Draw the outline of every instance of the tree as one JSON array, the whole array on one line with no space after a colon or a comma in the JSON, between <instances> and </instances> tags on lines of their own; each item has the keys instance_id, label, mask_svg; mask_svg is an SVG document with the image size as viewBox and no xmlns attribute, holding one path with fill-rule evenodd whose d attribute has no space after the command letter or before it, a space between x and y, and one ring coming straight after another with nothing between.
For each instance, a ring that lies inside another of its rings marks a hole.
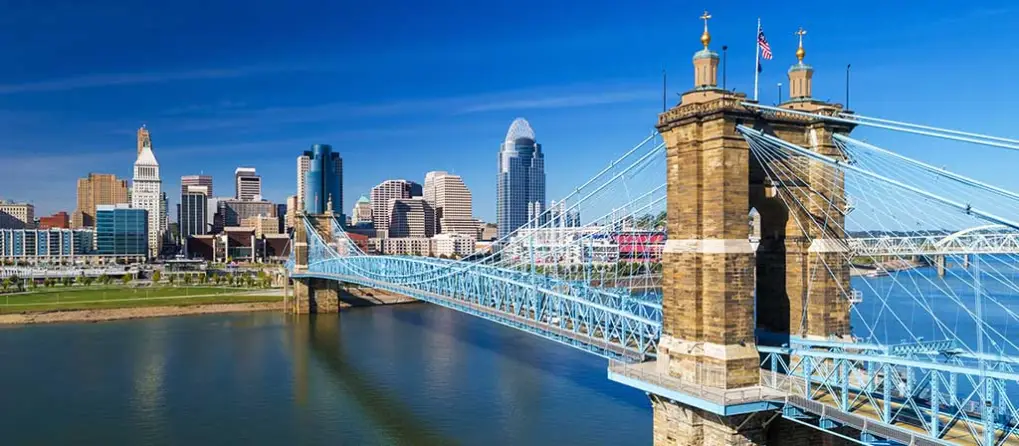
<instances>
[{"instance_id":1,"label":"tree","mask_svg":"<svg viewBox=\"0 0 1019 446\"><path fill-rule=\"evenodd\" d=\"M207 283L208 279L208 277L206 273L199 273L198 276L198 281L200 284L204 284Z\"/></svg>"},{"instance_id":2,"label":"tree","mask_svg":"<svg viewBox=\"0 0 1019 446\"><path fill-rule=\"evenodd\" d=\"M124 274L121 279L123 285L128 285L132 279L131 275L129 274Z\"/></svg>"},{"instance_id":3,"label":"tree","mask_svg":"<svg viewBox=\"0 0 1019 446\"><path fill-rule=\"evenodd\" d=\"M44 279L43 284L44 286L48 288L53 286L54 284L54 280L51 278L48 277Z\"/></svg>"},{"instance_id":4,"label":"tree","mask_svg":"<svg viewBox=\"0 0 1019 446\"><path fill-rule=\"evenodd\" d=\"M30 281L30 285L32 289L36 289L38 286L38 282L33 279L33 280Z\"/></svg>"},{"instance_id":5,"label":"tree","mask_svg":"<svg viewBox=\"0 0 1019 446\"><path fill-rule=\"evenodd\" d=\"M189 274L185 274L183 277L183 281L185 285L189 285L190 284L192 280L192 276Z\"/></svg>"},{"instance_id":6,"label":"tree","mask_svg":"<svg viewBox=\"0 0 1019 446\"><path fill-rule=\"evenodd\" d=\"M72 285L74 280L73 277L70 277L66 276L61 279L62 284L64 287L68 287Z\"/></svg>"},{"instance_id":7,"label":"tree","mask_svg":"<svg viewBox=\"0 0 1019 446\"><path fill-rule=\"evenodd\" d=\"M11 281L10 278L6 278L1 282L0 283L0 287L5 293L11 285Z\"/></svg>"},{"instance_id":8,"label":"tree","mask_svg":"<svg viewBox=\"0 0 1019 446\"><path fill-rule=\"evenodd\" d=\"M154 284L158 284L162 278L161 273L161 272L157 270L152 273L151 280Z\"/></svg>"},{"instance_id":9,"label":"tree","mask_svg":"<svg viewBox=\"0 0 1019 446\"><path fill-rule=\"evenodd\" d=\"M235 281L235 277L233 273L228 273L227 276L226 280L229 285L234 285Z\"/></svg>"},{"instance_id":10,"label":"tree","mask_svg":"<svg viewBox=\"0 0 1019 446\"><path fill-rule=\"evenodd\" d=\"M174 284L176 281L176 275L174 274L172 274L168 276L168 280L171 285L175 285Z\"/></svg>"},{"instance_id":11,"label":"tree","mask_svg":"<svg viewBox=\"0 0 1019 446\"><path fill-rule=\"evenodd\" d=\"M85 276L81 278L84 286L89 286L94 282L94 278L89 276Z\"/></svg>"}]
</instances>

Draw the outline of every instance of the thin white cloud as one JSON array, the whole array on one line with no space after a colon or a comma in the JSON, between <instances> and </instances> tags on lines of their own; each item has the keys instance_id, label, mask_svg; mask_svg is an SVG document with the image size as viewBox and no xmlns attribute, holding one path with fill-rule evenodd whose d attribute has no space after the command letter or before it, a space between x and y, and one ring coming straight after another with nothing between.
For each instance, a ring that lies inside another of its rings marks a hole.
<instances>
[{"instance_id":1,"label":"thin white cloud","mask_svg":"<svg viewBox=\"0 0 1019 446\"><path fill-rule=\"evenodd\" d=\"M185 80L224 79L241 77L267 73L293 71L302 70L297 67L283 67L252 66L222 69L209 69L156 73L137 73L97 74L42 81L11 84L0 84L0 94L9 94L63 91L90 88L157 83Z\"/></svg>"},{"instance_id":2,"label":"thin white cloud","mask_svg":"<svg viewBox=\"0 0 1019 446\"><path fill-rule=\"evenodd\" d=\"M654 101L659 93L645 88L631 88L612 85L600 87L596 86L551 88L547 87L522 90L449 97L409 99L375 103L331 103L286 107L269 107L258 109L242 109L232 106L213 111L200 107L204 110L199 116L176 119L160 123L167 131L191 131L196 132L235 128L261 128L265 126L302 123L337 122L368 117L466 115L500 111L522 111L538 109L555 109L574 108L626 103L643 100Z\"/></svg>"},{"instance_id":3,"label":"thin white cloud","mask_svg":"<svg viewBox=\"0 0 1019 446\"><path fill-rule=\"evenodd\" d=\"M509 110L558 109L633 102L643 100L653 100L658 92L648 91L629 91L579 94L558 96L485 102L463 108L459 113L465 114Z\"/></svg>"}]
</instances>

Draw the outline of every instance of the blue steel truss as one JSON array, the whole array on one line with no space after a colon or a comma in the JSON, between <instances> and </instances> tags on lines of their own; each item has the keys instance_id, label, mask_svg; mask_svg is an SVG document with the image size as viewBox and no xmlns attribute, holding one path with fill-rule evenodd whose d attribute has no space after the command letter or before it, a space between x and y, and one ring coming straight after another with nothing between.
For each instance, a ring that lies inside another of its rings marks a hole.
<instances>
[{"instance_id":1,"label":"blue steel truss","mask_svg":"<svg viewBox=\"0 0 1019 446\"><path fill-rule=\"evenodd\" d=\"M787 395L786 404L794 403L798 410L816 417L815 422L841 418L839 425L850 425L859 430L861 426L846 420L870 418L881 424L870 423L870 435L902 442L912 434L904 430L891 429L892 424L918 427L929 438L942 439L953 426L963 426L981 444L1006 444L1019 440L1019 414L1008 396L1007 384L1019 381L1019 375L1011 370L1017 358L998 358L983 371L973 363L977 358L969 358L953 353L952 341L935 341L918 345L882 346L847 342L794 339L784 347L757 347L762 355L762 385ZM816 425L827 430L837 425Z\"/></svg>"},{"instance_id":2,"label":"blue steel truss","mask_svg":"<svg viewBox=\"0 0 1019 446\"><path fill-rule=\"evenodd\" d=\"M486 265L431 258L394 256L339 255L337 251L343 251L343 239L327 244L307 222L309 259L307 269L291 269L291 276L297 278L314 277L361 285L401 294L470 314L519 329L608 358L630 361L639 361L655 356L661 329L661 304L626 292L598 288L575 281L569 281Z\"/></svg>"}]
</instances>

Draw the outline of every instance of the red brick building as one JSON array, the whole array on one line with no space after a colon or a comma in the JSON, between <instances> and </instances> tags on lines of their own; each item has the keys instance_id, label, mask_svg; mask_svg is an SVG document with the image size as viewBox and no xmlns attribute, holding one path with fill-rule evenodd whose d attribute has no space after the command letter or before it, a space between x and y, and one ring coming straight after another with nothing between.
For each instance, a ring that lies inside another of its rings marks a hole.
<instances>
[{"instance_id":1,"label":"red brick building","mask_svg":"<svg viewBox=\"0 0 1019 446\"><path fill-rule=\"evenodd\" d=\"M40 217L38 229L54 229L52 228L66 229L70 227L70 217L68 213L61 211L50 216Z\"/></svg>"}]
</instances>

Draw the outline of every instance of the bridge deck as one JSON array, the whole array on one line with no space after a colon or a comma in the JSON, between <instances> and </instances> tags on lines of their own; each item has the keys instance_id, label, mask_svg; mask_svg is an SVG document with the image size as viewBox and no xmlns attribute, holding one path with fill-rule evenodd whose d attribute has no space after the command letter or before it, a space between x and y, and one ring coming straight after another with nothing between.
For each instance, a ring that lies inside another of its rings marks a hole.
<instances>
[{"instance_id":1,"label":"bridge deck","mask_svg":"<svg viewBox=\"0 0 1019 446\"><path fill-rule=\"evenodd\" d=\"M678 378L658 371L654 361L632 364L613 361L609 367L609 379L723 415L731 415L763 410L775 410L787 405L796 407L805 412L815 416L823 416L844 425L905 444L926 445L954 444L973 445L979 444L965 423L955 422L940 440L932 440L919 422L915 423L900 422L893 425L880 422L880 413L862 397L849 412L841 411L834 396L822 389L816 389L812 399L806 399L795 392L763 385L727 390L685 382ZM781 375L778 387L803 389L802 378ZM771 370L761 369L762 383L766 383L772 379ZM997 445L1019 445L1019 440L1013 436ZM952 421L948 416L940 416L942 426ZM892 403L893 412L898 410L903 404ZM978 426L973 426L979 435L984 431Z\"/></svg>"}]
</instances>

